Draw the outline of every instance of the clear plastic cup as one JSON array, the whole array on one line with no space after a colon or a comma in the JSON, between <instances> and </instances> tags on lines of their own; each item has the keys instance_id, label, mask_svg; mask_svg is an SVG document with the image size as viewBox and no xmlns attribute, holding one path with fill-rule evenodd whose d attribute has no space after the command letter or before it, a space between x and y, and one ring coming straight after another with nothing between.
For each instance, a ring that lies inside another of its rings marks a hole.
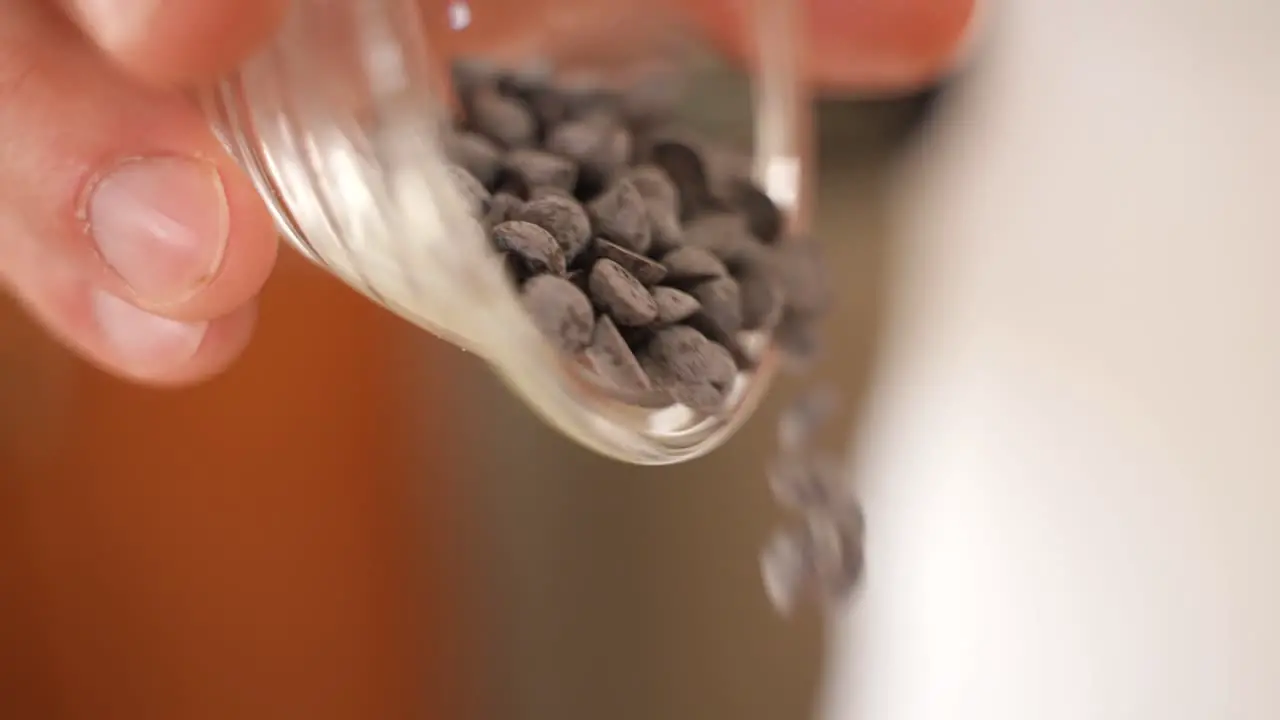
<instances>
[{"instance_id":1,"label":"clear plastic cup","mask_svg":"<svg viewBox=\"0 0 1280 720\"><path fill-rule=\"evenodd\" d=\"M594 91L602 88L665 103L697 132L744 151L749 173L782 212L792 231L801 230L808 100L797 75L798 3L794 0L741 0L746 35L755 44L741 61L722 56L704 18L678 0L296 0L282 29L269 46L201 98L221 139L252 177L289 245L374 301L488 362L543 418L571 438L600 453L635 464L669 464L697 457L717 447L749 418L779 365L768 328L738 337L750 359L717 409L700 411L657 397L638 398L613 388L580 360L556 351L537 330L448 162L447 148L460 107L454 81L469 68L498 67L511 73L546 74L560 87Z\"/></svg>"}]
</instances>

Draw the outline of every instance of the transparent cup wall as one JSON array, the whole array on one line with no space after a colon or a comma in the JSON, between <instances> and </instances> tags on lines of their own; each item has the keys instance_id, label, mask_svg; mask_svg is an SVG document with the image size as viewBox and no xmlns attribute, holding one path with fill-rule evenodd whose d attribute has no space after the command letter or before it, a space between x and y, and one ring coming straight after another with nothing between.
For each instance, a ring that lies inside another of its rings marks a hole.
<instances>
[{"instance_id":1,"label":"transparent cup wall","mask_svg":"<svg viewBox=\"0 0 1280 720\"><path fill-rule=\"evenodd\" d=\"M746 0L724 21L741 23L735 59L727 59L724 25L710 25L677 0L472 0L298 0L273 44L202 98L215 129L257 183L285 238L295 249L380 304L487 361L550 424L595 451L635 464L667 464L697 457L715 448L749 417L779 364L767 329L737 337L753 361L737 376L720 410L703 413L653 395L636 397L601 381L583 358L558 353L535 327L464 186L458 182L448 149L461 113L454 80L478 69L495 68L523 77L542 77L567 92L585 94L605 88L669 107L683 134L715 141L714 163L743 165L795 229L800 221L802 98L794 77L795 6L785 0Z\"/></svg>"}]
</instances>

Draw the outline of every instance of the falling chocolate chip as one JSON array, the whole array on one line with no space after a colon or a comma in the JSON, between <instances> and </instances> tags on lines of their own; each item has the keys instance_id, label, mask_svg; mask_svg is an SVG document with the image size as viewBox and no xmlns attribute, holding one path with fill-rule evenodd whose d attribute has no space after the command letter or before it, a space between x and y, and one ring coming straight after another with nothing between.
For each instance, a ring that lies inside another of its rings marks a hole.
<instances>
[{"instance_id":1,"label":"falling chocolate chip","mask_svg":"<svg viewBox=\"0 0 1280 720\"><path fill-rule=\"evenodd\" d=\"M650 292L633 276L617 263L608 259L600 259L593 266L588 280L591 297L621 326L639 327L647 325L656 320L657 312L656 302Z\"/></svg>"},{"instance_id":2,"label":"falling chocolate chip","mask_svg":"<svg viewBox=\"0 0 1280 720\"><path fill-rule=\"evenodd\" d=\"M730 268L759 264L764 261L766 251L751 235L742 216L730 213L714 213L699 217L685 226L683 236L686 245L706 250L717 256Z\"/></svg>"},{"instance_id":3,"label":"falling chocolate chip","mask_svg":"<svg viewBox=\"0 0 1280 720\"><path fill-rule=\"evenodd\" d=\"M488 210L485 215L484 220L486 227L490 229L504 222L515 219L518 212L523 205L523 201L510 193L500 192L491 197Z\"/></svg>"},{"instance_id":4,"label":"falling chocolate chip","mask_svg":"<svg viewBox=\"0 0 1280 720\"><path fill-rule=\"evenodd\" d=\"M473 215L477 217L482 217L488 212L491 194L479 180L464 168L457 166L450 166L448 169L451 176Z\"/></svg>"},{"instance_id":5,"label":"falling chocolate chip","mask_svg":"<svg viewBox=\"0 0 1280 720\"><path fill-rule=\"evenodd\" d=\"M685 247L676 249L663 256L662 263L667 267L668 273L667 277L670 282L697 283L728 276L728 271L723 262L709 252L698 248Z\"/></svg>"},{"instance_id":6,"label":"falling chocolate chip","mask_svg":"<svg viewBox=\"0 0 1280 720\"><path fill-rule=\"evenodd\" d=\"M780 284L788 310L808 316L818 315L826 311L831 303L833 293L823 264L820 247L811 240L798 238L779 244L769 258L769 263L772 273Z\"/></svg>"},{"instance_id":7,"label":"falling chocolate chip","mask_svg":"<svg viewBox=\"0 0 1280 720\"><path fill-rule=\"evenodd\" d=\"M612 319L604 314L596 322L594 334L586 353L596 372L618 389L629 393L648 392L652 390L652 383Z\"/></svg>"},{"instance_id":8,"label":"falling chocolate chip","mask_svg":"<svg viewBox=\"0 0 1280 720\"><path fill-rule=\"evenodd\" d=\"M730 277L721 277L699 284L693 289L692 293L702 306L703 313L725 331L732 334L739 331L743 324L741 292L738 283Z\"/></svg>"},{"instance_id":9,"label":"falling chocolate chip","mask_svg":"<svg viewBox=\"0 0 1280 720\"><path fill-rule=\"evenodd\" d=\"M450 161L466 170L486 187L492 187L499 171L500 150L496 145L481 135L470 132L460 132L449 137L446 141L446 155Z\"/></svg>"},{"instance_id":10,"label":"falling chocolate chip","mask_svg":"<svg viewBox=\"0 0 1280 720\"><path fill-rule=\"evenodd\" d=\"M597 237L593 243L596 256L609 259L615 262L637 279L642 285L651 286L663 281L667 273L667 268L662 264L642 255L630 251L618 245Z\"/></svg>"},{"instance_id":11,"label":"falling chocolate chip","mask_svg":"<svg viewBox=\"0 0 1280 720\"><path fill-rule=\"evenodd\" d=\"M730 203L743 215L748 229L754 237L766 244L775 243L781 236L783 225L783 217L781 211L763 191L753 183L745 179L736 179L730 183Z\"/></svg>"},{"instance_id":12,"label":"falling chocolate chip","mask_svg":"<svg viewBox=\"0 0 1280 720\"><path fill-rule=\"evenodd\" d=\"M774 463L769 472L770 489L778 501L788 508L800 511L838 509L856 503L853 494L844 481L846 472L839 462L832 456L811 451L786 453Z\"/></svg>"},{"instance_id":13,"label":"falling chocolate chip","mask_svg":"<svg viewBox=\"0 0 1280 720\"><path fill-rule=\"evenodd\" d=\"M773 337L774 344L781 352L788 368L793 372L802 372L808 369L818 354L820 344L819 337L818 317L794 312L786 311L774 330Z\"/></svg>"},{"instance_id":14,"label":"falling chocolate chip","mask_svg":"<svg viewBox=\"0 0 1280 720\"><path fill-rule=\"evenodd\" d=\"M688 319L700 310L701 306L696 298L680 290L669 287L655 287L652 291L658 310L656 324L667 325L679 323Z\"/></svg>"},{"instance_id":15,"label":"falling chocolate chip","mask_svg":"<svg viewBox=\"0 0 1280 720\"><path fill-rule=\"evenodd\" d=\"M817 430L830 419L836 408L838 395L832 387L822 386L808 391L795 400L782 414L778 424L779 444L784 453L796 453L807 450Z\"/></svg>"},{"instance_id":16,"label":"falling chocolate chip","mask_svg":"<svg viewBox=\"0 0 1280 720\"><path fill-rule=\"evenodd\" d=\"M677 189L680 200L680 217L685 220L691 219L714 205L708 184L706 166L701 156L691 145L674 141L660 141L649 150L649 161L663 170Z\"/></svg>"},{"instance_id":17,"label":"falling chocolate chip","mask_svg":"<svg viewBox=\"0 0 1280 720\"><path fill-rule=\"evenodd\" d=\"M570 193L577 183L578 168L572 161L544 151L529 149L518 149L512 151L502 158L502 166L506 171L516 175L531 188L551 187Z\"/></svg>"},{"instance_id":18,"label":"falling chocolate chip","mask_svg":"<svg viewBox=\"0 0 1280 720\"><path fill-rule=\"evenodd\" d=\"M588 297L566 279L550 275L538 275L529 280L522 289L522 301L538 329L560 350L567 353L576 353L587 347L593 336L595 321L594 312Z\"/></svg>"},{"instance_id":19,"label":"falling chocolate chip","mask_svg":"<svg viewBox=\"0 0 1280 720\"><path fill-rule=\"evenodd\" d=\"M596 232L611 241L634 252L645 254L651 245L651 231L648 214L643 199L630 181L623 179L615 183L588 205L588 212Z\"/></svg>"},{"instance_id":20,"label":"falling chocolate chip","mask_svg":"<svg viewBox=\"0 0 1280 720\"><path fill-rule=\"evenodd\" d=\"M565 257L555 238L544 229L532 223L521 221L508 221L494 226L492 234L497 249L514 257L523 271L535 275L549 273L555 275L563 275L566 271Z\"/></svg>"},{"instance_id":21,"label":"falling chocolate chip","mask_svg":"<svg viewBox=\"0 0 1280 720\"><path fill-rule=\"evenodd\" d=\"M559 245L567 261L572 261L588 244L591 238L590 221L585 210L577 201L570 197L556 194L547 194L531 200L518 210L512 218L537 225L550 233Z\"/></svg>"},{"instance_id":22,"label":"falling chocolate chip","mask_svg":"<svg viewBox=\"0 0 1280 720\"><path fill-rule=\"evenodd\" d=\"M746 330L754 330L771 327L777 323L783 310L783 297L779 283L771 276L762 272L749 272L740 277L739 282L741 292L742 328Z\"/></svg>"},{"instance_id":23,"label":"falling chocolate chip","mask_svg":"<svg viewBox=\"0 0 1280 720\"><path fill-rule=\"evenodd\" d=\"M860 522L845 522L820 514L815 514L806 518L803 526L778 533L761 554L761 568L768 596L775 607L784 614L790 614L803 599L812 598L830 607L839 605L849 597L857 587L862 577L864 565L863 530Z\"/></svg>"},{"instance_id":24,"label":"falling chocolate chip","mask_svg":"<svg viewBox=\"0 0 1280 720\"><path fill-rule=\"evenodd\" d=\"M520 101L501 94L491 87L481 87L476 90L471 100L469 112L469 121L475 131L487 137L500 146L510 149L531 147L536 139L536 123L531 113Z\"/></svg>"}]
</instances>

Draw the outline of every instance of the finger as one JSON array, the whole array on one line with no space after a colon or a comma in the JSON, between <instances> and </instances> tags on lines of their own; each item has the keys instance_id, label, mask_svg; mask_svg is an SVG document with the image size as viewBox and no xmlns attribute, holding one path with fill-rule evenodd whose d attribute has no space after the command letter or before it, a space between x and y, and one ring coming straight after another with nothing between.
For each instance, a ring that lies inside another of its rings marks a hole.
<instances>
[{"instance_id":1,"label":"finger","mask_svg":"<svg viewBox=\"0 0 1280 720\"><path fill-rule=\"evenodd\" d=\"M281 20L287 6L287 0L65 0L71 15L96 44L135 77L161 84L188 84L208 80L233 68L271 35Z\"/></svg>"},{"instance_id":2,"label":"finger","mask_svg":"<svg viewBox=\"0 0 1280 720\"><path fill-rule=\"evenodd\" d=\"M27 275L18 297L23 306L57 339L99 368L133 381L154 386L169 387L197 383L221 372L241 354L249 342L257 319L257 302L248 302L224 317L198 322L181 322L146 312L89 282L79 272L47 272Z\"/></svg>"},{"instance_id":3,"label":"finger","mask_svg":"<svg viewBox=\"0 0 1280 720\"><path fill-rule=\"evenodd\" d=\"M135 322L144 334L145 323L124 313L89 312L89 300L106 304L105 296L122 299L154 318L169 318L212 333L210 321L240 312L258 292L274 261L277 243L271 222L249 182L220 150L199 113L179 97L138 87L102 63L67 23L43 6L0 0L6 22L0 24L0 136L23 140L0 143L0 266L9 285L73 344L94 354L95 360L131 377L180 378L199 369L175 358L166 370L158 360L129 360L130 352L110 349L103 343L128 335L119 327L100 325L90 333L90 323Z\"/></svg>"}]
</instances>

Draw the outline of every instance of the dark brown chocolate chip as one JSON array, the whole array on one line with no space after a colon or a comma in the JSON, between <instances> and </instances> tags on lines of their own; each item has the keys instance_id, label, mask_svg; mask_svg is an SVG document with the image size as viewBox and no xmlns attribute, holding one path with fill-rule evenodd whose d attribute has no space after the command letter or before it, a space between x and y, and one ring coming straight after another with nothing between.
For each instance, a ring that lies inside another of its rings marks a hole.
<instances>
[{"instance_id":1,"label":"dark brown chocolate chip","mask_svg":"<svg viewBox=\"0 0 1280 720\"><path fill-rule=\"evenodd\" d=\"M713 413L721 410L729 390L704 379L695 379L689 380L679 377L672 369L650 354L645 354L640 358L641 365L656 387L665 393L674 401L681 403L698 412Z\"/></svg>"},{"instance_id":2,"label":"dark brown chocolate chip","mask_svg":"<svg viewBox=\"0 0 1280 720\"><path fill-rule=\"evenodd\" d=\"M807 517L803 526L777 534L761 555L761 566L766 588L771 601L780 612L789 614L801 600L815 600L829 606L840 604L855 591L861 581L865 563L862 519L842 518L816 513Z\"/></svg>"},{"instance_id":3,"label":"dark brown chocolate chip","mask_svg":"<svg viewBox=\"0 0 1280 720\"><path fill-rule=\"evenodd\" d=\"M641 196L630 181L622 179L612 185L589 204L587 210L597 233L609 240L636 253L645 254L651 245L651 229L647 209Z\"/></svg>"},{"instance_id":4,"label":"dark brown chocolate chip","mask_svg":"<svg viewBox=\"0 0 1280 720\"><path fill-rule=\"evenodd\" d=\"M648 392L652 390L652 383L612 319L605 314L596 321L594 333L590 345L587 349L587 356L596 372L618 389L629 393Z\"/></svg>"},{"instance_id":5,"label":"dark brown chocolate chip","mask_svg":"<svg viewBox=\"0 0 1280 720\"><path fill-rule=\"evenodd\" d=\"M819 247L812 241L797 238L778 245L770 258L770 268L780 284L788 310L806 315L816 315L824 312L829 306L832 299L832 291L826 269L823 265Z\"/></svg>"},{"instance_id":6,"label":"dark brown chocolate chip","mask_svg":"<svg viewBox=\"0 0 1280 720\"><path fill-rule=\"evenodd\" d=\"M570 192L577 184L578 169L573 161L550 153L531 149L518 149L512 151L502 158L502 164L505 170L520 177L531 188L547 186Z\"/></svg>"},{"instance_id":7,"label":"dark brown chocolate chip","mask_svg":"<svg viewBox=\"0 0 1280 720\"><path fill-rule=\"evenodd\" d=\"M736 179L730 183L730 204L743 215L748 229L754 237L767 244L772 244L780 238L783 226L783 217L781 212L769 197L753 183L745 179Z\"/></svg>"},{"instance_id":8,"label":"dark brown chocolate chip","mask_svg":"<svg viewBox=\"0 0 1280 720\"><path fill-rule=\"evenodd\" d=\"M821 511L836 510L857 504L851 489L845 481L846 471L837 459L828 454L811 451L787 453L773 463L768 472L770 489L777 500L790 509L801 511L817 510Z\"/></svg>"},{"instance_id":9,"label":"dark brown chocolate chip","mask_svg":"<svg viewBox=\"0 0 1280 720\"><path fill-rule=\"evenodd\" d=\"M716 213L701 216L685 226L683 236L686 245L704 249L716 255L730 267L752 265L762 263L767 250L751 236L743 216L729 213Z\"/></svg>"},{"instance_id":10,"label":"dark brown chocolate chip","mask_svg":"<svg viewBox=\"0 0 1280 720\"><path fill-rule=\"evenodd\" d=\"M668 271L667 279L671 282L688 283L697 283L728 276L728 271L723 262L708 251L691 247L683 247L670 251L661 258Z\"/></svg>"},{"instance_id":11,"label":"dark brown chocolate chip","mask_svg":"<svg viewBox=\"0 0 1280 720\"><path fill-rule=\"evenodd\" d=\"M568 191L564 189L548 185L544 186L533 187L529 192L529 200L531 201L551 196L573 200L575 203L577 201L572 191Z\"/></svg>"},{"instance_id":12,"label":"dark brown chocolate chip","mask_svg":"<svg viewBox=\"0 0 1280 720\"><path fill-rule=\"evenodd\" d=\"M609 259L615 262L627 271L644 285L649 286L655 285L663 280L667 273L667 268L662 264L642 255L630 251L616 244L600 238L595 238L593 245L596 256Z\"/></svg>"},{"instance_id":13,"label":"dark brown chocolate chip","mask_svg":"<svg viewBox=\"0 0 1280 720\"><path fill-rule=\"evenodd\" d=\"M725 370L723 364L727 360L730 377L736 368L729 355L716 352L715 344L699 331L687 325L677 325L657 330L646 347L645 354L680 380L690 382L713 382L723 377Z\"/></svg>"},{"instance_id":14,"label":"dark brown chocolate chip","mask_svg":"<svg viewBox=\"0 0 1280 720\"><path fill-rule=\"evenodd\" d=\"M686 320L685 324L697 330L714 342L726 348L731 354L735 362L740 369L749 369L755 366L756 358L752 357L741 343L736 332L732 332L720 324L705 311L701 310Z\"/></svg>"},{"instance_id":15,"label":"dark brown chocolate chip","mask_svg":"<svg viewBox=\"0 0 1280 720\"><path fill-rule=\"evenodd\" d=\"M532 223L521 221L508 221L496 225L492 232L494 243L498 250L512 255L525 272L535 275L550 273L556 275L565 275L566 265L564 254L554 237L544 229Z\"/></svg>"},{"instance_id":16,"label":"dark brown chocolate chip","mask_svg":"<svg viewBox=\"0 0 1280 720\"><path fill-rule=\"evenodd\" d=\"M478 218L483 217L487 214L492 195L477 178L464 168L457 166L449 166L449 172L473 215Z\"/></svg>"},{"instance_id":17,"label":"dark brown chocolate chip","mask_svg":"<svg viewBox=\"0 0 1280 720\"><path fill-rule=\"evenodd\" d=\"M589 299L575 286L566 279L550 275L538 275L529 280L522 289L522 301L537 327L559 350L568 353L575 353L585 349L592 340L595 324L595 315Z\"/></svg>"},{"instance_id":18,"label":"dark brown chocolate chip","mask_svg":"<svg viewBox=\"0 0 1280 720\"><path fill-rule=\"evenodd\" d=\"M660 254L668 252L683 245L683 230L679 221L678 215L660 200L646 199L645 204L649 218L651 231L651 243L650 252Z\"/></svg>"},{"instance_id":19,"label":"dark brown chocolate chip","mask_svg":"<svg viewBox=\"0 0 1280 720\"><path fill-rule=\"evenodd\" d=\"M487 137L499 145L508 149L531 147L536 139L537 126L532 114L519 100L500 94L495 88L481 87L476 90L471 100L469 111L469 121L474 130Z\"/></svg>"},{"instance_id":20,"label":"dark brown chocolate chip","mask_svg":"<svg viewBox=\"0 0 1280 720\"><path fill-rule=\"evenodd\" d=\"M701 307L696 298L680 290L669 287L658 287L651 290L657 304L658 311L656 323L663 325L669 325L683 322L699 311Z\"/></svg>"},{"instance_id":21,"label":"dark brown chocolate chip","mask_svg":"<svg viewBox=\"0 0 1280 720\"><path fill-rule=\"evenodd\" d=\"M593 265L589 278L590 293L595 302L611 316L619 325L633 327L645 326L653 322L657 315L657 306L652 294L632 275L616 262L608 259L600 259Z\"/></svg>"},{"instance_id":22,"label":"dark brown chocolate chip","mask_svg":"<svg viewBox=\"0 0 1280 720\"><path fill-rule=\"evenodd\" d=\"M677 222L679 215L679 197L677 189L671 180L662 169L654 165L642 165L634 168L627 175L640 194L648 201L655 202L673 214Z\"/></svg>"},{"instance_id":23,"label":"dark brown chocolate chip","mask_svg":"<svg viewBox=\"0 0 1280 720\"><path fill-rule=\"evenodd\" d=\"M804 372L816 358L820 349L818 320L817 316L786 311L773 332L773 342L782 353L789 369L795 372Z\"/></svg>"},{"instance_id":24,"label":"dark brown chocolate chip","mask_svg":"<svg viewBox=\"0 0 1280 720\"><path fill-rule=\"evenodd\" d=\"M559 245L567 261L572 261L587 245L591 238L590 222L585 211L577 201L570 197L554 194L548 194L529 201L516 214L513 219L532 223L542 228L551 234Z\"/></svg>"},{"instance_id":25,"label":"dark brown chocolate chip","mask_svg":"<svg viewBox=\"0 0 1280 720\"><path fill-rule=\"evenodd\" d=\"M774 278L763 272L749 272L740 277L739 282L742 300L742 328L746 330L754 330L771 327L777 323L783 310L783 297L779 283Z\"/></svg>"},{"instance_id":26,"label":"dark brown chocolate chip","mask_svg":"<svg viewBox=\"0 0 1280 720\"><path fill-rule=\"evenodd\" d=\"M804 394L793 402L781 416L778 427L779 443L785 453L806 453L818 430L834 414L839 396L834 389L827 387L819 387Z\"/></svg>"},{"instance_id":27,"label":"dark brown chocolate chip","mask_svg":"<svg viewBox=\"0 0 1280 720\"><path fill-rule=\"evenodd\" d=\"M743 324L742 297L738 283L730 277L722 277L699 284L693 289L692 294L701 304L703 313L725 331L732 334L741 330Z\"/></svg>"},{"instance_id":28,"label":"dark brown chocolate chip","mask_svg":"<svg viewBox=\"0 0 1280 720\"><path fill-rule=\"evenodd\" d=\"M489 207L484 219L486 227L490 230L501 223L514 219L516 214L523 204L519 198L506 192L499 192L492 196L489 203Z\"/></svg>"},{"instance_id":29,"label":"dark brown chocolate chip","mask_svg":"<svg viewBox=\"0 0 1280 720\"><path fill-rule=\"evenodd\" d=\"M658 141L649 151L649 161L663 170L677 188L680 199L680 215L682 219L689 220L713 205L708 182L706 165L699 152L690 145L676 141Z\"/></svg>"},{"instance_id":30,"label":"dark brown chocolate chip","mask_svg":"<svg viewBox=\"0 0 1280 720\"><path fill-rule=\"evenodd\" d=\"M478 134L470 132L463 132L450 136L446 142L446 154L450 161L466 170L487 187L492 187L496 180L500 166L500 150L496 145L486 138Z\"/></svg>"},{"instance_id":31,"label":"dark brown chocolate chip","mask_svg":"<svg viewBox=\"0 0 1280 720\"><path fill-rule=\"evenodd\" d=\"M556 127L549 133L546 144L547 150L577 162L585 172L593 174L598 181L611 177L625 166L631 155L631 137L625 129L601 115L564 123Z\"/></svg>"}]
</instances>

